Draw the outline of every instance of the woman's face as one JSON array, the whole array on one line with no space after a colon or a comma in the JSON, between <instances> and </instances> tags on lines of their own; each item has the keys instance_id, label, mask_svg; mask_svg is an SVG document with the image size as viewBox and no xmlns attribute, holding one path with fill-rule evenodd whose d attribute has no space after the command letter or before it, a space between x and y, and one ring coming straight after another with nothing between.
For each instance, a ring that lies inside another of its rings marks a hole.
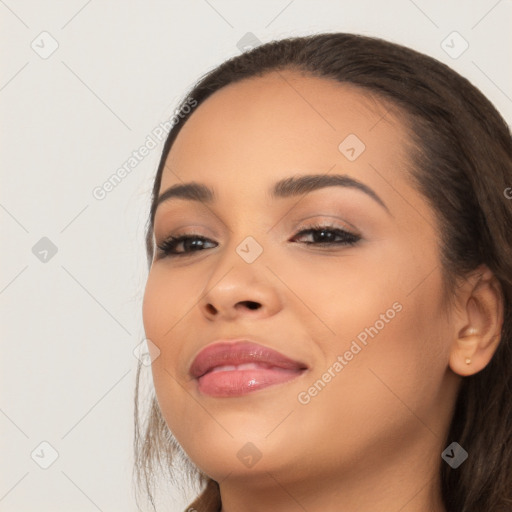
<instances>
[{"instance_id":1,"label":"woman's face","mask_svg":"<svg viewBox=\"0 0 512 512\"><path fill-rule=\"evenodd\" d=\"M178 255L158 251L151 267L144 296L143 315L146 336L161 351L151 364L158 402L168 427L196 465L216 480L273 475L280 483L347 472L354 479L360 471L381 470L380 464L404 453L415 458L414 471L423 464L437 465L459 380L447 367L453 334L443 303L438 231L431 207L408 182L407 132L389 109L359 89L288 71L247 80L221 89L200 105L183 127L172 148L163 173L160 194L175 186L193 182L212 189L214 196L210 201L171 196L159 204L154 223L155 242L160 246L170 235L199 237L171 247ZM262 369L261 361L254 367L219 368L232 360L216 358L217 372L199 380L189 375L194 358L209 344L222 340L250 340L301 364L288 370ZM350 179L323 183L339 175Z\"/></svg>"}]
</instances>

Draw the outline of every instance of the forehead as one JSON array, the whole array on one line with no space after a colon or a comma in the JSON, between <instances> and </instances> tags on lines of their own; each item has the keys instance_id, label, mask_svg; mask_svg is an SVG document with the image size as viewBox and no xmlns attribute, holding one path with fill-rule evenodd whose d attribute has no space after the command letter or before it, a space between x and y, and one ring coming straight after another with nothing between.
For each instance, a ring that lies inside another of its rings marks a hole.
<instances>
[{"instance_id":1,"label":"forehead","mask_svg":"<svg viewBox=\"0 0 512 512\"><path fill-rule=\"evenodd\" d=\"M167 158L162 177L161 190L181 181L200 181L216 187L243 184L247 190L260 190L262 182L275 181L300 172L327 172L335 167L337 172L375 180L375 169L393 163L395 174L389 178L393 181L407 159L404 143L407 139L407 133L395 108L366 91L348 84L342 84L333 80L305 75L296 71L285 70L233 83L217 91L195 110L180 131Z\"/></svg>"}]
</instances>

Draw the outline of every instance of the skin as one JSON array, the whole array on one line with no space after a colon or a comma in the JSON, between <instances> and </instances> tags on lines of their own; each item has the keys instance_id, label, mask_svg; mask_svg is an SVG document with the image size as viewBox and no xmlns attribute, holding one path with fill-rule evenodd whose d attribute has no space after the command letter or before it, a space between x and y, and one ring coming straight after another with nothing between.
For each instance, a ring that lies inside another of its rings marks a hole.
<instances>
[{"instance_id":1,"label":"skin","mask_svg":"<svg viewBox=\"0 0 512 512\"><path fill-rule=\"evenodd\" d=\"M461 378L484 369L497 348L503 317L502 299L496 279L484 265L460 284L451 307L443 306L438 227L431 207L408 180L407 129L390 107L357 88L285 70L232 84L213 94L193 113L180 132L168 156L160 192L175 184L194 181L212 186L218 199L211 204L174 198L158 207L154 227L156 245L172 234L199 234L212 241L202 249L182 257L155 257L150 270L143 301L143 318L146 335L161 351L151 364L156 394L165 421L194 464L220 484L223 512L278 510L282 511L405 512L443 512L438 475L447 432ZM202 395L187 371L197 352L216 339L244 336L308 364L309 370L297 379L239 397L219 398ZM345 174L366 184L383 200L389 212L363 192L352 188L328 187L297 197L271 199L266 191L277 181L292 175L319 174ZM350 347L364 329L374 325L397 301L403 307L354 357L306 404L298 402L298 394L308 390ZM312 234L296 235L312 223L327 224L362 235L354 246L334 245L330 248L305 244L315 240ZM337 147L351 132L364 142L366 149L351 163ZM235 250L248 235L254 238L264 251L253 263L247 263ZM249 469L236 455L249 442L256 446L262 458ZM259 307L251 310L244 301L254 301Z\"/></svg>"}]
</instances>

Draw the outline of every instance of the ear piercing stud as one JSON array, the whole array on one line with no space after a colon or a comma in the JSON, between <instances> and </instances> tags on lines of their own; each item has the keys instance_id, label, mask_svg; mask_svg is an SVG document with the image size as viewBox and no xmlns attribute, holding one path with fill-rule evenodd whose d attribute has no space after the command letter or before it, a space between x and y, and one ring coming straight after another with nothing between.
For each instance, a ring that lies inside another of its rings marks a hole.
<instances>
[{"instance_id":1,"label":"ear piercing stud","mask_svg":"<svg viewBox=\"0 0 512 512\"><path fill-rule=\"evenodd\" d=\"M469 364L467 365L471 364L471 360L470 358L466 358L465 360L466 364Z\"/></svg>"}]
</instances>

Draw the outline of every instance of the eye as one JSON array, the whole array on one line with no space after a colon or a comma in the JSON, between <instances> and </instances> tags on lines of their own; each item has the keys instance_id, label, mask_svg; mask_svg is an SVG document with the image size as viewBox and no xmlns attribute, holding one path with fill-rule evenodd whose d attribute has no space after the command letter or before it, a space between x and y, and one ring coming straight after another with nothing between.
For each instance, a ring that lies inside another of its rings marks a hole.
<instances>
[{"instance_id":1,"label":"eye","mask_svg":"<svg viewBox=\"0 0 512 512\"><path fill-rule=\"evenodd\" d=\"M300 231L295 235L294 240L302 235L309 234L314 235L312 236L313 242L303 242L307 245L332 246L339 245L346 245L350 246L354 245L361 240L361 236L347 231L338 227L329 225L321 226L323 225L314 225Z\"/></svg>"},{"instance_id":2,"label":"eye","mask_svg":"<svg viewBox=\"0 0 512 512\"><path fill-rule=\"evenodd\" d=\"M160 257L169 256L167 257L182 256L194 252L203 251L205 243L211 242L210 240L199 235L181 235L176 237L172 236L166 239L160 244L157 246L160 252ZM183 251L178 251L176 247L182 246Z\"/></svg>"}]
</instances>

